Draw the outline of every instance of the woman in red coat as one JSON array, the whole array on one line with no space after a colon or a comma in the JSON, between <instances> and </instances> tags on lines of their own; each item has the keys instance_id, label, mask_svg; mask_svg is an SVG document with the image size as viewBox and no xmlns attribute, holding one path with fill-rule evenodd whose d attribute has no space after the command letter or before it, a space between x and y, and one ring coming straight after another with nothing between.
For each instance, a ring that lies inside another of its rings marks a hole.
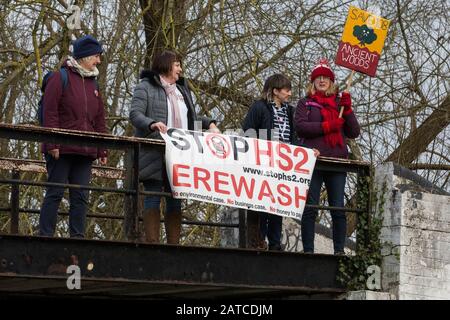
<instances>
[{"instance_id":1,"label":"woman in red coat","mask_svg":"<svg viewBox=\"0 0 450 320\"><path fill-rule=\"evenodd\" d=\"M351 98L349 92L343 92L340 98L337 92L337 88L334 83L335 79L334 74L326 60L322 60L312 71L306 97L298 102L294 118L294 125L302 145L309 148L314 148L320 151L321 156L348 159L348 152L346 142L347 138L354 139L360 135L360 127L351 106ZM346 173L320 170L315 170L312 177L308 194L307 204L318 205L322 183L326 185L329 206L344 207L344 191L346 179ZM314 253L314 228L318 210L313 208L305 208L301 223L303 248L305 253ZM333 222L333 234L334 252L339 255L344 253L344 249L346 230L346 219L345 212L330 210ZM338 116L340 107L344 108L342 117Z\"/></svg>"},{"instance_id":2,"label":"woman in red coat","mask_svg":"<svg viewBox=\"0 0 450 320\"><path fill-rule=\"evenodd\" d=\"M99 72L96 66L101 62L100 56L103 50L99 42L91 36L87 35L73 42L73 57L69 57L63 66L67 75L67 84L63 83L60 71L52 73L46 86L43 102L43 127L68 129L102 133L106 132L104 105L95 79ZM106 164L106 150L86 146L43 144L43 150L45 157L49 183L67 183L79 185L88 185L90 181L92 162L98 158L101 164ZM58 208L64 193L64 188L56 187L48 187L40 212L39 229L40 236L53 236L55 231ZM88 199L88 191L79 189L69 189L69 199L70 203L69 216L69 231L71 237L84 237L86 212Z\"/></svg>"}]
</instances>

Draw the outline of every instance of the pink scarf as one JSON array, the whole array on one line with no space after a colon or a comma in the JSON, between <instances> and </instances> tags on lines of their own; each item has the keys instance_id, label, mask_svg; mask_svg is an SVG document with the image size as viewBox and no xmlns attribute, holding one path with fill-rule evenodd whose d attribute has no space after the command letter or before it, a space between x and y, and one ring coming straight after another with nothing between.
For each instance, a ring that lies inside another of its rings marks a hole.
<instances>
[{"instance_id":1,"label":"pink scarf","mask_svg":"<svg viewBox=\"0 0 450 320\"><path fill-rule=\"evenodd\" d=\"M182 126L181 118L177 99L176 92L176 84L170 84L165 81L161 76L160 78L161 82L166 94L169 99L171 109L172 119L172 126L175 128L181 128Z\"/></svg>"}]
</instances>

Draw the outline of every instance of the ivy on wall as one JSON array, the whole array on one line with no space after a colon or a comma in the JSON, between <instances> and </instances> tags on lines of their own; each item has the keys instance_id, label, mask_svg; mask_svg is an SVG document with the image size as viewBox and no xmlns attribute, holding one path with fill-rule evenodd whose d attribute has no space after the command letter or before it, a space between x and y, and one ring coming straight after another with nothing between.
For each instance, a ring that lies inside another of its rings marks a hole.
<instances>
[{"instance_id":1,"label":"ivy on wall","mask_svg":"<svg viewBox=\"0 0 450 320\"><path fill-rule=\"evenodd\" d=\"M382 244L380 239L383 217L383 208L384 208L386 185L383 186L381 192L376 192L372 177L368 175L366 176L360 176L358 180L358 187L357 208L368 208L366 212L358 215L358 220L356 232L357 242L355 256L344 256L340 257L338 274L337 278L338 282L346 287L350 291L367 290L367 280L370 276L369 267L373 266L377 266L381 268L382 260Z\"/></svg>"}]
</instances>

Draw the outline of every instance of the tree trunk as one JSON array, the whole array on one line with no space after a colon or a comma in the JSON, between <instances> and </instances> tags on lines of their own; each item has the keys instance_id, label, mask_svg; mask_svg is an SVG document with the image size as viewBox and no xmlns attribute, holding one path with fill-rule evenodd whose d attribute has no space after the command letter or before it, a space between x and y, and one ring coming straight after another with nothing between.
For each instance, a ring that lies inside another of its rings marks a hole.
<instances>
[{"instance_id":1,"label":"tree trunk","mask_svg":"<svg viewBox=\"0 0 450 320\"><path fill-rule=\"evenodd\" d=\"M450 94L445 99L432 113L418 128L412 131L409 135L400 145L385 161L387 162L392 161L406 167L412 163L419 155L425 151L428 146L436 137L436 136L450 124Z\"/></svg>"},{"instance_id":2,"label":"tree trunk","mask_svg":"<svg viewBox=\"0 0 450 320\"><path fill-rule=\"evenodd\" d=\"M149 68L151 65L151 60L154 55L166 49L175 49L177 46L180 34L183 29L186 22L186 16L188 0L139 0L140 5L142 10L144 27L146 40L146 50L145 67Z\"/></svg>"}]
</instances>

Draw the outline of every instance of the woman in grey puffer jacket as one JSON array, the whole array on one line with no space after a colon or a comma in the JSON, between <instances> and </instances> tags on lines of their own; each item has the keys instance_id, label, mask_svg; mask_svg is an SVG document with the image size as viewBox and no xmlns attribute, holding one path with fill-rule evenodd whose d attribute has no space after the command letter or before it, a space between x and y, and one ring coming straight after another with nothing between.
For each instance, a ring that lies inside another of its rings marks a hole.
<instances>
[{"instance_id":1,"label":"woman in grey puffer jacket","mask_svg":"<svg viewBox=\"0 0 450 320\"><path fill-rule=\"evenodd\" d=\"M174 52L166 50L154 57L151 70L145 70L140 74L141 81L135 89L131 105L130 120L135 128L135 137L161 139L160 132L166 133L167 127L171 127L194 130L194 121L202 121L202 128L205 128L218 131L214 121L205 117L200 117L196 115L191 93L185 79L179 76L182 72L181 63L181 58ZM167 174L163 166L163 154L161 150L153 149L143 149L140 154L139 164L140 168L139 178L143 183L146 191L164 192L172 192L168 183ZM143 216L146 241L152 243L158 243L160 232L160 196L146 196L144 203L144 212ZM181 200L168 197L165 218L165 224L168 244L179 244L181 228Z\"/></svg>"}]
</instances>

